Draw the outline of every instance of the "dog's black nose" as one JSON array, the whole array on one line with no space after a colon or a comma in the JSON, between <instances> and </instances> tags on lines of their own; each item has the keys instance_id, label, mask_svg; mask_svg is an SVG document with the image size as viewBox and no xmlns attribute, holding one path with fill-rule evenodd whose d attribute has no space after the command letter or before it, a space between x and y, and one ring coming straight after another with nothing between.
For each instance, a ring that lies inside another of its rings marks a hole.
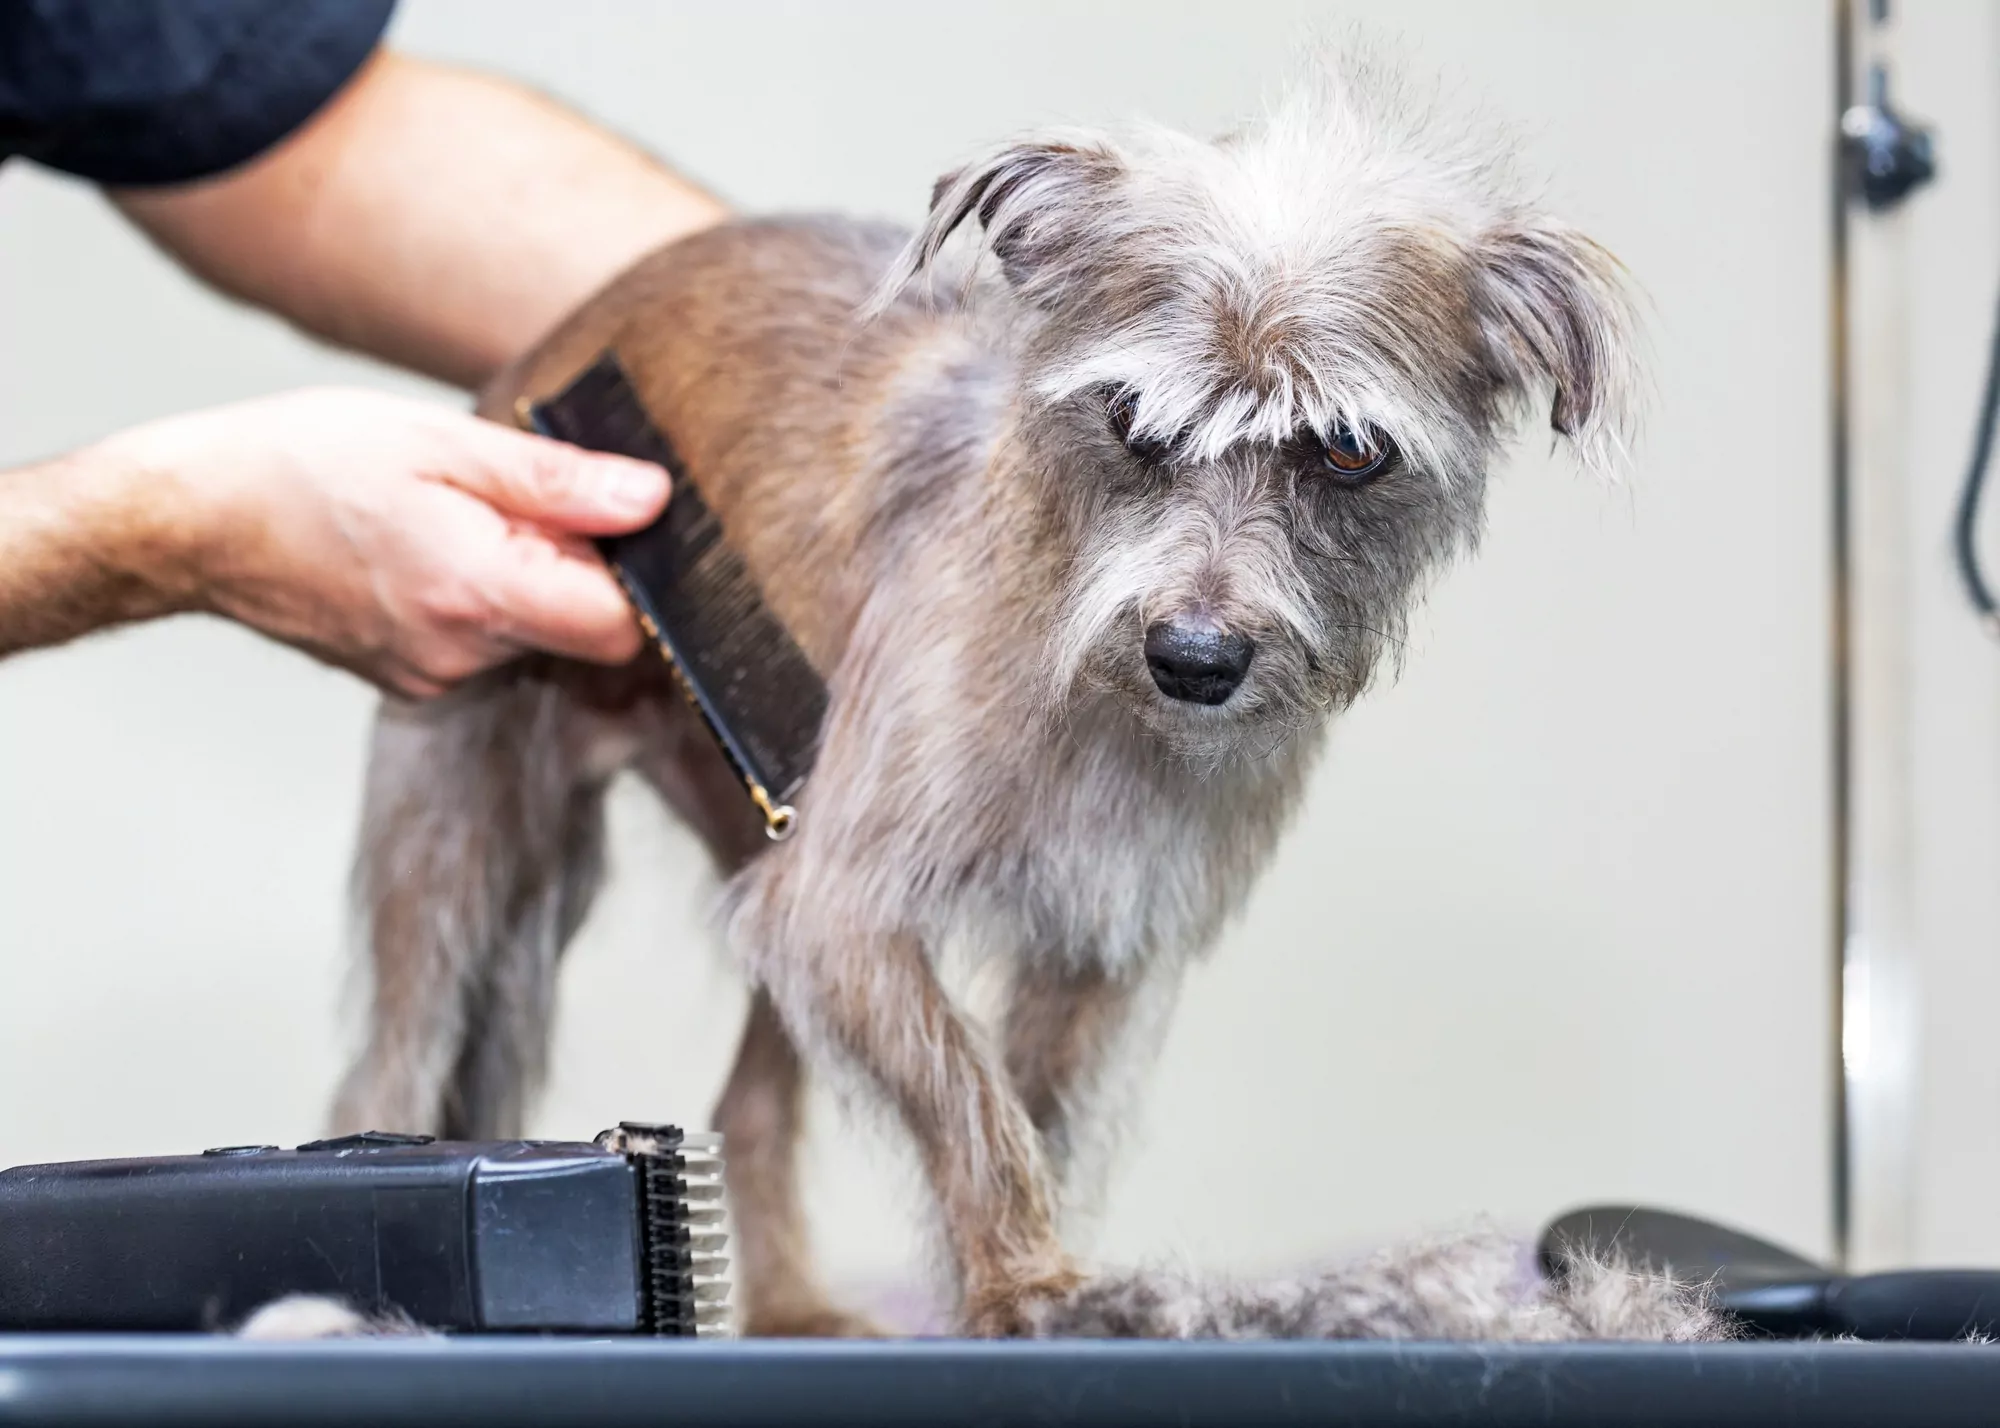
<instances>
[{"instance_id":1,"label":"dog's black nose","mask_svg":"<svg viewBox=\"0 0 2000 1428\"><path fill-rule=\"evenodd\" d=\"M1199 616L1180 616L1152 624L1145 633L1144 651L1149 669L1159 690L1172 699L1206 705L1219 705L1227 701L1241 683L1250 666L1256 645L1249 637L1225 631L1211 621Z\"/></svg>"}]
</instances>

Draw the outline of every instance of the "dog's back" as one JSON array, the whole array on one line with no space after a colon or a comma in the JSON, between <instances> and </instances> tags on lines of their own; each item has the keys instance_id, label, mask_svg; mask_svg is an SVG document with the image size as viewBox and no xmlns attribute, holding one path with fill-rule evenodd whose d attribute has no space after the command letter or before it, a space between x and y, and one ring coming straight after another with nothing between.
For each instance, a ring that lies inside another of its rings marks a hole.
<instances>
[{"instance_id":1,"label":"dog's back","mask_svg":"<svg viewBox=\"0 0 2000 1428\"><path fill-rule=\"evenodd\" d=\"M950 385L974 380L997 393L1000 386L945 288L934 302L908 298L865 324L860 311L909 235L893 226L810 218L750 221L710 230L658 251L611 284L519 363L496 379L481 401L481 414L506 422L520 397L537 399L557 390L607 348L615 348L654 419L668 432L691 474L775 611L822 673L834 670L879 561L893 557L894 528L941 483L975 477L992 436L990 421L968 430L992 404L958 400Z\"/></svg>"}]
</instances>

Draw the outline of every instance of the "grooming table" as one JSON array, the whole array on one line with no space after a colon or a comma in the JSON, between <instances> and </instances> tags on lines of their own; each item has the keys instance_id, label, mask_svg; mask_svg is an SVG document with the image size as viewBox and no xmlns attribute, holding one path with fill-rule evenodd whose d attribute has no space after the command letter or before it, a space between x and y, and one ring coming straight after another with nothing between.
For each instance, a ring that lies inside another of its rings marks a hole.
<instances>
[{"instance_id":1,"label":"grooming table","mask_svg":"<svg viewBox=\"0 0 2000 1428\"><path fill-rule=\"evenodd\" d=\"M2000 1346L1815 1344L1482 1346L1426 1343L844 1342L485 1339L249 1344L216 1337L0 1336L0 1425L425 1425L688 1425L692 1428L1045 1424L1257 1428L1261 1425L1536 1425L1540 1428L1619 1428L1623 1425L1845 1425L1906 1428L2000 1423Z\"/></svg>"}]
</instances>

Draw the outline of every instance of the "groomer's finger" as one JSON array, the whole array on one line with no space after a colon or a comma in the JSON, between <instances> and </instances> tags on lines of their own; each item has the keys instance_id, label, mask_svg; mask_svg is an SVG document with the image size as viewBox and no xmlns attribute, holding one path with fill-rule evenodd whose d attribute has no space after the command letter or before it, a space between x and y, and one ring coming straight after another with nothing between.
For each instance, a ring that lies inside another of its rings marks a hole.
<instances>
[{"instance_id":1,"label":"groomer's finger","mask_svg":"<svg viewBox=\"0 0 2000 1428\"><path fill-rule=\"evenodd\" d=\"M508 541L506 560L488 576L487 588L503 627L493 632L514 644L598 663L621 664L633 658L641 649L642 635L632 608L610 573L585 541L574 538L546 538L524 530Z\"/></svg>"},{"instance_id":2,"label":"groomer's finger","mask_svg":"<svg viewBox=\"0 0 2000 1428\"><path fill-rule=\"evenodd\" d=\"M664 507L670 489L667 473L658 465L594 452L468 417L463 429L463 458L438 473L440 478L513 516L548 529L586 534L611 534L635 529L652 521Z\"/></svg>"}]
</instances>

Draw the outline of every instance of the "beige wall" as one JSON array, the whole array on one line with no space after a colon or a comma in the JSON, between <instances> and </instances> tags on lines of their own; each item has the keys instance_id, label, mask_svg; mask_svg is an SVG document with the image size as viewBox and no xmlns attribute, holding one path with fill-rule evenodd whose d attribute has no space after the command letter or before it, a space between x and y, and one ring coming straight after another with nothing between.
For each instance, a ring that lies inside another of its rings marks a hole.
<instances>
[{"instance_id":1,"label":"beige wall","mask_svg":"<svg viewBox=\"0 0 2000 1428\"><path fill-rule=\"evenodd\" d=\"M1628 1196L1725 1216L1817 1251L1828 1243L1825 169L1831 30L1822 4L1261 4L567 4L408 0L396 36L412 49L515 72L591 109L753 208L833 207L914 217L934 175L972 145L1036 121L1147 115L1208 131L1255 104L1305 23L1371 13L1522 127L1556 204L1614 247L1651 297L1657 402L1630 484L1607 491L1572 474L1534 436L1498 480L1484 552L1445 583L1413 640L1407 673L1342 726L1303 820L1249 909L1190 986L1110 1201L1104 1254L1273 1265L1487 1212L1524 1229L1578 1199ZM0 1162L308 1135L339 1063L340 905L370 699L350 682L235 631L186 620L0 666ZM13 168L0 184L0 462L29 458L151 414L313 380L408 384L198 293L79 188ZM614 801L615 879L567 968L554 1079L538 1128L584 1134L622 1116L700 1119L720 1079L742 997L700 927L708 886L687 839L630 788ZM894 1275L908 1241L908 1180L827 1114L815 1132L815 1192L827 1254L848 1281ZM1924 310L1939 352L1939 437L1953 466L1995 275L1992 185L1970 163L1935 200L1961 205L1982 241L1935 259L1964 266L1975 300L1941 289ZM1939 908L1992 941L1991 870L2000 806L1991 744L1970 766L1941 751L1979 740L1977 720L1939 702L1937 778L1986 851L1959 842ZM1985 7L1952 17L1931 63L1964 121L1991 130L1992 18ZM1938 1073L1971 1086L1929 1124L1931 1164L1965 1165L1972 1116L1991 1101L1992 1059L1964 1037L1938 1049ZM1975 642L1953 633L1935 677L1994 680L1966 674ZM1970 1198L1940 1189L1926 1211L1962 1224ZM1985 780L1984 801L1947 787L1961 768ZM1950 994L1984 995L1984 963ZM1976 1244L1939 1229L1938 1253Z\"/></svg>"}]
</instances>

